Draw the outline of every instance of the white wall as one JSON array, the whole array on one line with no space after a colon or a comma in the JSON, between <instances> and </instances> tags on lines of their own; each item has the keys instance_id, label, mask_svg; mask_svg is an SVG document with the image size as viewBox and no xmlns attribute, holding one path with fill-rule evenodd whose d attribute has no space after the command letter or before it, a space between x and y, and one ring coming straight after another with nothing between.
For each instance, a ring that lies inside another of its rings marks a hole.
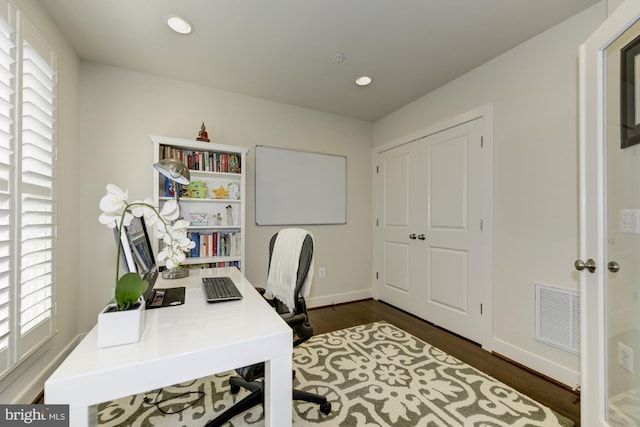
<instances>
[{"instance_id":1,"label":"white wall","mask_svg":"<svg viewBox=\"0 0 640 427\"><path fill-rule=\"evenodd\" d=\"M374 145L378 146L395 140L489 103L494 104L494 261L493 350L573 386L579 382L579 357L534 340L534 282L577 291L579 287L573 263L577 256L578 240L578 118L577 67L578 47L606 17L605 5L600 3L485 64L375 123L374 128Z\"/></svg>"},{"instance_id":2,"label":"white wall","mask_svg":"<svg viewBox=\"0 0 640 427\"><path fill-rule=\"evenodd\" d=\"M309 301L311 305L371 297L371 238L370 215L371 209L370 162L372 124L291 106L83 61L81 67L81 94L80 133L82 144L80 152L81 184L78 209L80 216L81 250L75 252L85 286L81 290L81 330L86 331L95 324L98 312L112 296L116 252L111 231L98 223L98 201L105 192L105 185L110 182L127 189L131 199L152 197L152 147L148 134L195 139L201 123L205 122L212 142L249 147L248 161L242 166L247 173L246 248L247 261L244 273L256 285L265 285L268 259L268 240L280 227L256 227L255 222L254 148L257 144L341 155L347 156L347 225L309 226L316 239L316 267L326 267L326 279L315 278Z\"/></svg>"},{"instance_id":3,"label":"white wall","mask_svg":"<svg viewBox=\"0 0 640 427\"><path fill-rule=\"evenodd\" d=\"M58 153L58 228L56 273L56 293L53 298L57 304L57 333L45 346L46 352L35 361L29 360L10 375L0 381L0 403L30 403L43 388L44 381L53 371L60 360L74 343L78 333L78 289L86 284L79 280L77 271L78 261L78 235L82 232L78 227L79 213L77 207L79 148L78 130L79 92L79 60L57 28L43 11L36 0L12 0L58 54L57 131Z\"/></svg>"}]
</instances>

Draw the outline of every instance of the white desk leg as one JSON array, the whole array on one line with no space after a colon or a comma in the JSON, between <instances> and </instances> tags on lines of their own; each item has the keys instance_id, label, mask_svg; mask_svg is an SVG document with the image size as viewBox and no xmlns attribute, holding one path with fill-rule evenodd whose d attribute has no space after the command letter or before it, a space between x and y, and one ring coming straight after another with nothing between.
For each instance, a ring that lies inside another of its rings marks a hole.
<instances>
[{"instance_id":1,"label":"white desk leg","mask_svg":"<svg viewBox=\"0 0 640 427\"><path fill-rule=\"evenodd\" d=\"M76 407L70 406L69 410L70 426L76 427L76 426L80 427L97 426L97 405L89 407Z\"/></svg>"},{"instance_id":2,"label":"white desk leg","mask_svg":"<svg viewBox=\"0 0 640 427\"><path fill-rule=\"evenodd\" d=\"M266 427L292 427L292 357L290 356L270 360L265 362L265 402L264 406Z\"/></svg>"}]
</instances>

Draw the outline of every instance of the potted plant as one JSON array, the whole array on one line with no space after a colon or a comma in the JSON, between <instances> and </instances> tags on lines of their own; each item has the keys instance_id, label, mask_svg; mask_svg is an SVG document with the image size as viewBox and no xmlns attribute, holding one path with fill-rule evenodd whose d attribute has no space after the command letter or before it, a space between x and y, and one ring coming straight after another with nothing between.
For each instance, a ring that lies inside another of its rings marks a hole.
<instances>
[{"instance_id":1,"label":"potted plant","mask_svg":"<svg viewBox=\"0 0 640 427\"><path fill-rule=\"evenodd\" d=\"M102 212L99 218L100 222L110 228L118 227L115 285L115 303L109 304L98 316L98 346L105 347L138 341L144 329L144 313L145 303L142 297L149 285L138 273L130 272L120 276L120 257L123 229L131 224L133 217L144 217L146 225L156 225L157 236L163 239L165 245L157 257L158 262L165 261L166 268L175 268L186 258L185 254L196 245L187 236L186 227L190 224L183 220L176 220L179 215L179 206L175 200L168 200L160 212L150 200L128 202L128 192L112 184L107 184L107 193L100 201L99 205Z\"/></svg>"}]
</instances>

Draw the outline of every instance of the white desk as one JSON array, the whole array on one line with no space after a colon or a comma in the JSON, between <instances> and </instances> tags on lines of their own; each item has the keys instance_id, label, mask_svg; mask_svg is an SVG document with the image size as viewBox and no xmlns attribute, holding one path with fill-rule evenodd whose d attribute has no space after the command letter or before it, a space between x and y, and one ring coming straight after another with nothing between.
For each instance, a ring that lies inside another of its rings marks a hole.
<instances>
[{"instance_id":1,"label":"white desk","mask_svg":"<svg viewBox=\"0 0 640 427\"><path fill-rule=\"evenodd\" d=\"M292 420L292 332L290 328L235 267L205 270L192 270L188 278L167 281L159 277L156 288L186 286L185 305L147 310L145 332L138 343L106 348L97 348L97 327L94 327L45 383L45 400L47 404L70 404L70 426L96 425L97 421L95 404L203 377L266 360L265 387L265 426L290 427ZM230 275L245 298L238 301L210 304L204 301L201 278L206 275ZM203 422L214 418L216 414L212 413Z\"/></svg>"}]
</instances>

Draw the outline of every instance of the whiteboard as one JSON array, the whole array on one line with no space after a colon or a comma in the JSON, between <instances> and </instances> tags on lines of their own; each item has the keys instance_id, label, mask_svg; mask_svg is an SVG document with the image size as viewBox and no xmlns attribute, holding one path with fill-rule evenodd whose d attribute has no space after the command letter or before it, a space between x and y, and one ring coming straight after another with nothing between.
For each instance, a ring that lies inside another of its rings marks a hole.
<instances>
[{"instance_id":1,"label":"whiteboard","mask_svg":"<svg viewBox=\"0 0 640 427\"><path fill-rule=\"evenodd\" d=\"M346 224L346 157L263 146L256 146L255 156L256 162L256 225L303 225L326 224Z\"/></svg>"}]
</instances>

